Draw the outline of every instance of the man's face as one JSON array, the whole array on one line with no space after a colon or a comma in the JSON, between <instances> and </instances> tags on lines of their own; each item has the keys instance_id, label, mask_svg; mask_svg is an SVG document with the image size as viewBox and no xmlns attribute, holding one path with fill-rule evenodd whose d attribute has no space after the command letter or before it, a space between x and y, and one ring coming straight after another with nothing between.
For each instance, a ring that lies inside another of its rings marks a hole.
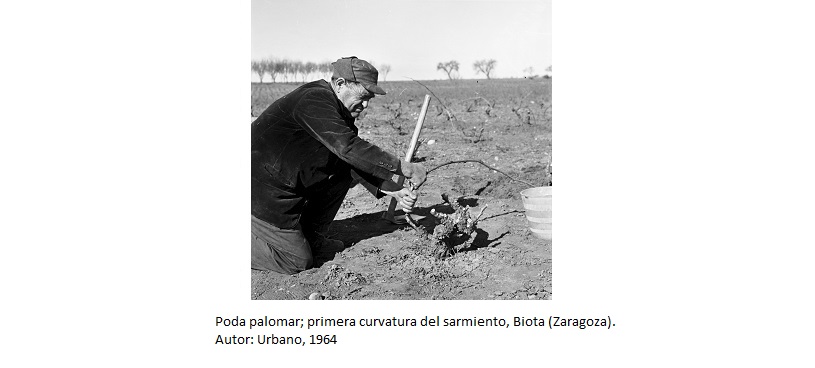
<instances>
[{"instance_id":1,"label":"man's face","mask_svg":"<svg viewBox=\"0 0 815 368\"><path fill-rule=\"evenodd\" d=\"M348 83L341 83L337 93L340 100L354 118L358 118L360 114L368 105L369 100L375 96L363 88L351 88Z\"/></svg>"}]
</instances>

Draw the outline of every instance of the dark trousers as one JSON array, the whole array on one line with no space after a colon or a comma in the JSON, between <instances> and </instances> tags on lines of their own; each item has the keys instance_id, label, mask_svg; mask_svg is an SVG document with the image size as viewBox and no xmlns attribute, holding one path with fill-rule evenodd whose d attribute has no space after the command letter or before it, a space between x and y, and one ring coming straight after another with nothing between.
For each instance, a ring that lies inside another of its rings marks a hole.
<instances>
[{"instance_id":1,"label":"dark trousers","mask_svg":"<svg viewBox=\"0 0 815 368\"><path fill-rule=\"evenodd\" d=\"M315 238L319 235L326 235L330 225L339 210L352 182L350 177L333 177L306 197L300 220L293 229L281 229L269 223L252 216L251 224L252 236L252 269L273 271L284 274L294 274L305 270L313 266L313 251L312 246Z\"/></svg>"}]
</instances>

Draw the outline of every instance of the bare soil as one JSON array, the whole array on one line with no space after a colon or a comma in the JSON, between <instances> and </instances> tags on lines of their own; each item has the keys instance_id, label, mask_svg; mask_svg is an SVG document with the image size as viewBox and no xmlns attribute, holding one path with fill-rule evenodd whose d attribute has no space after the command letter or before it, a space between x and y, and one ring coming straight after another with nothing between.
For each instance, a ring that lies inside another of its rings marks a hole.
<instances>
[{"instance_id":1,"label":"bare soil","mask_svg":"<svg viewBox=\"0 0 815 368\"><path fill-rule=\"evenodd\" d=\"M395 225L381 218L387 208L390 198L376 199L360 186L351 189L331 229L331 237L344 241L347 248L328 259L318 259L315 268L291 276L252 270L251 282L252 299L404 299L552 299L552 243L532 236L528 228L519 192L528 186L477 164L467 163L447 166L434 171L419 191L420 197L414 212L424 230L420 232L406 225ZM546 185L544 168L551 156L551 80L423 81L446 107L433 98L421 135L422 143L413 160L422 162L428 169L451 160L474 159L483 161L516 178L541 186ZM357 121L361 137L403 158L427 89L414 82L384 82L383 86L389 95L374 98L362 119ZM441 199L443 193L478 212L486 206L471 248L438 260L432 252L433 243L428 235L438 223L429 210L451 214L452 208ZM254 84L252 115L257 115L275 99L295 88L296 84Z\"/></svg>"}]
</instances>

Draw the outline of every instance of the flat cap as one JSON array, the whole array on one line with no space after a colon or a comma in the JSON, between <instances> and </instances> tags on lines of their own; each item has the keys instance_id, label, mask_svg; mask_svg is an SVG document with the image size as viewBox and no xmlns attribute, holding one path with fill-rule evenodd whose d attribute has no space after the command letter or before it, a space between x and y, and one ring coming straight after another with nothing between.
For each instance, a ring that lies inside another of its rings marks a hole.
<instances>
[{"instance_id":1,"label":"flat cap","mask_svg":"<svg viewBox=\"0 0 815 368\"><path fill-rule=\"evenodd\" d=\"M353 56L341 58L331 64L333 71L333 76L339 78L343 78L348 81L358 82L364 86L366 90L374 94L385 95L386 93L382 88L377 85L378 75L377 69L367 61L366 61Z\"/></svg>"}]
</instances>

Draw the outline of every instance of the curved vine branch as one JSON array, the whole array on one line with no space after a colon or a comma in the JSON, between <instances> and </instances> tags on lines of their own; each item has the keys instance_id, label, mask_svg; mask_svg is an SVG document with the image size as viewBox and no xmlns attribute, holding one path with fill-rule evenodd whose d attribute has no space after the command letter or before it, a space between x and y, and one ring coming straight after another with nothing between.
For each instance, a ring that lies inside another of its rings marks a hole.
<instances>
[{"instance_id":1,"label":"curved vine branch","mask_svg":"<svg viewBox=\"0 0 815 368\"><path fill-rule=\"evenodd\" d=\"M477 137L468 136L468 135L464 128L457 126L455 122L459 121L449 108L445 105L441 99L437 97L433 91L428 87L419 81L409 77L405 76L403 77L414 81L423 87L433 95L436 99L444 108L444 110L447 114L451 125L453 129L459 130L462 135L472 143L476 143L481 141L481 136L483 133L483 122L482 124L482 128ZM491 103L483 97L478 97L474 99L481 98L489 104L491 109L495 102Z\"/></svg>"},{"instance_id":2,"label":"curved vine branch","mask_svg":"<svg viewBox=\"0 0 815 368\"><path fill-rule=\"evenodd\" d=\"M454 160L452 161L446 162L436 166L428 170L427 173L428 174L442 167L458 163L478 163L490 169L502 174L508 178L513 181L517 181L525 184L531 187L535 187L536 185L520 179L515 178L498 169L488 165L481 160Z\"/></svg>"}]
</instances>

